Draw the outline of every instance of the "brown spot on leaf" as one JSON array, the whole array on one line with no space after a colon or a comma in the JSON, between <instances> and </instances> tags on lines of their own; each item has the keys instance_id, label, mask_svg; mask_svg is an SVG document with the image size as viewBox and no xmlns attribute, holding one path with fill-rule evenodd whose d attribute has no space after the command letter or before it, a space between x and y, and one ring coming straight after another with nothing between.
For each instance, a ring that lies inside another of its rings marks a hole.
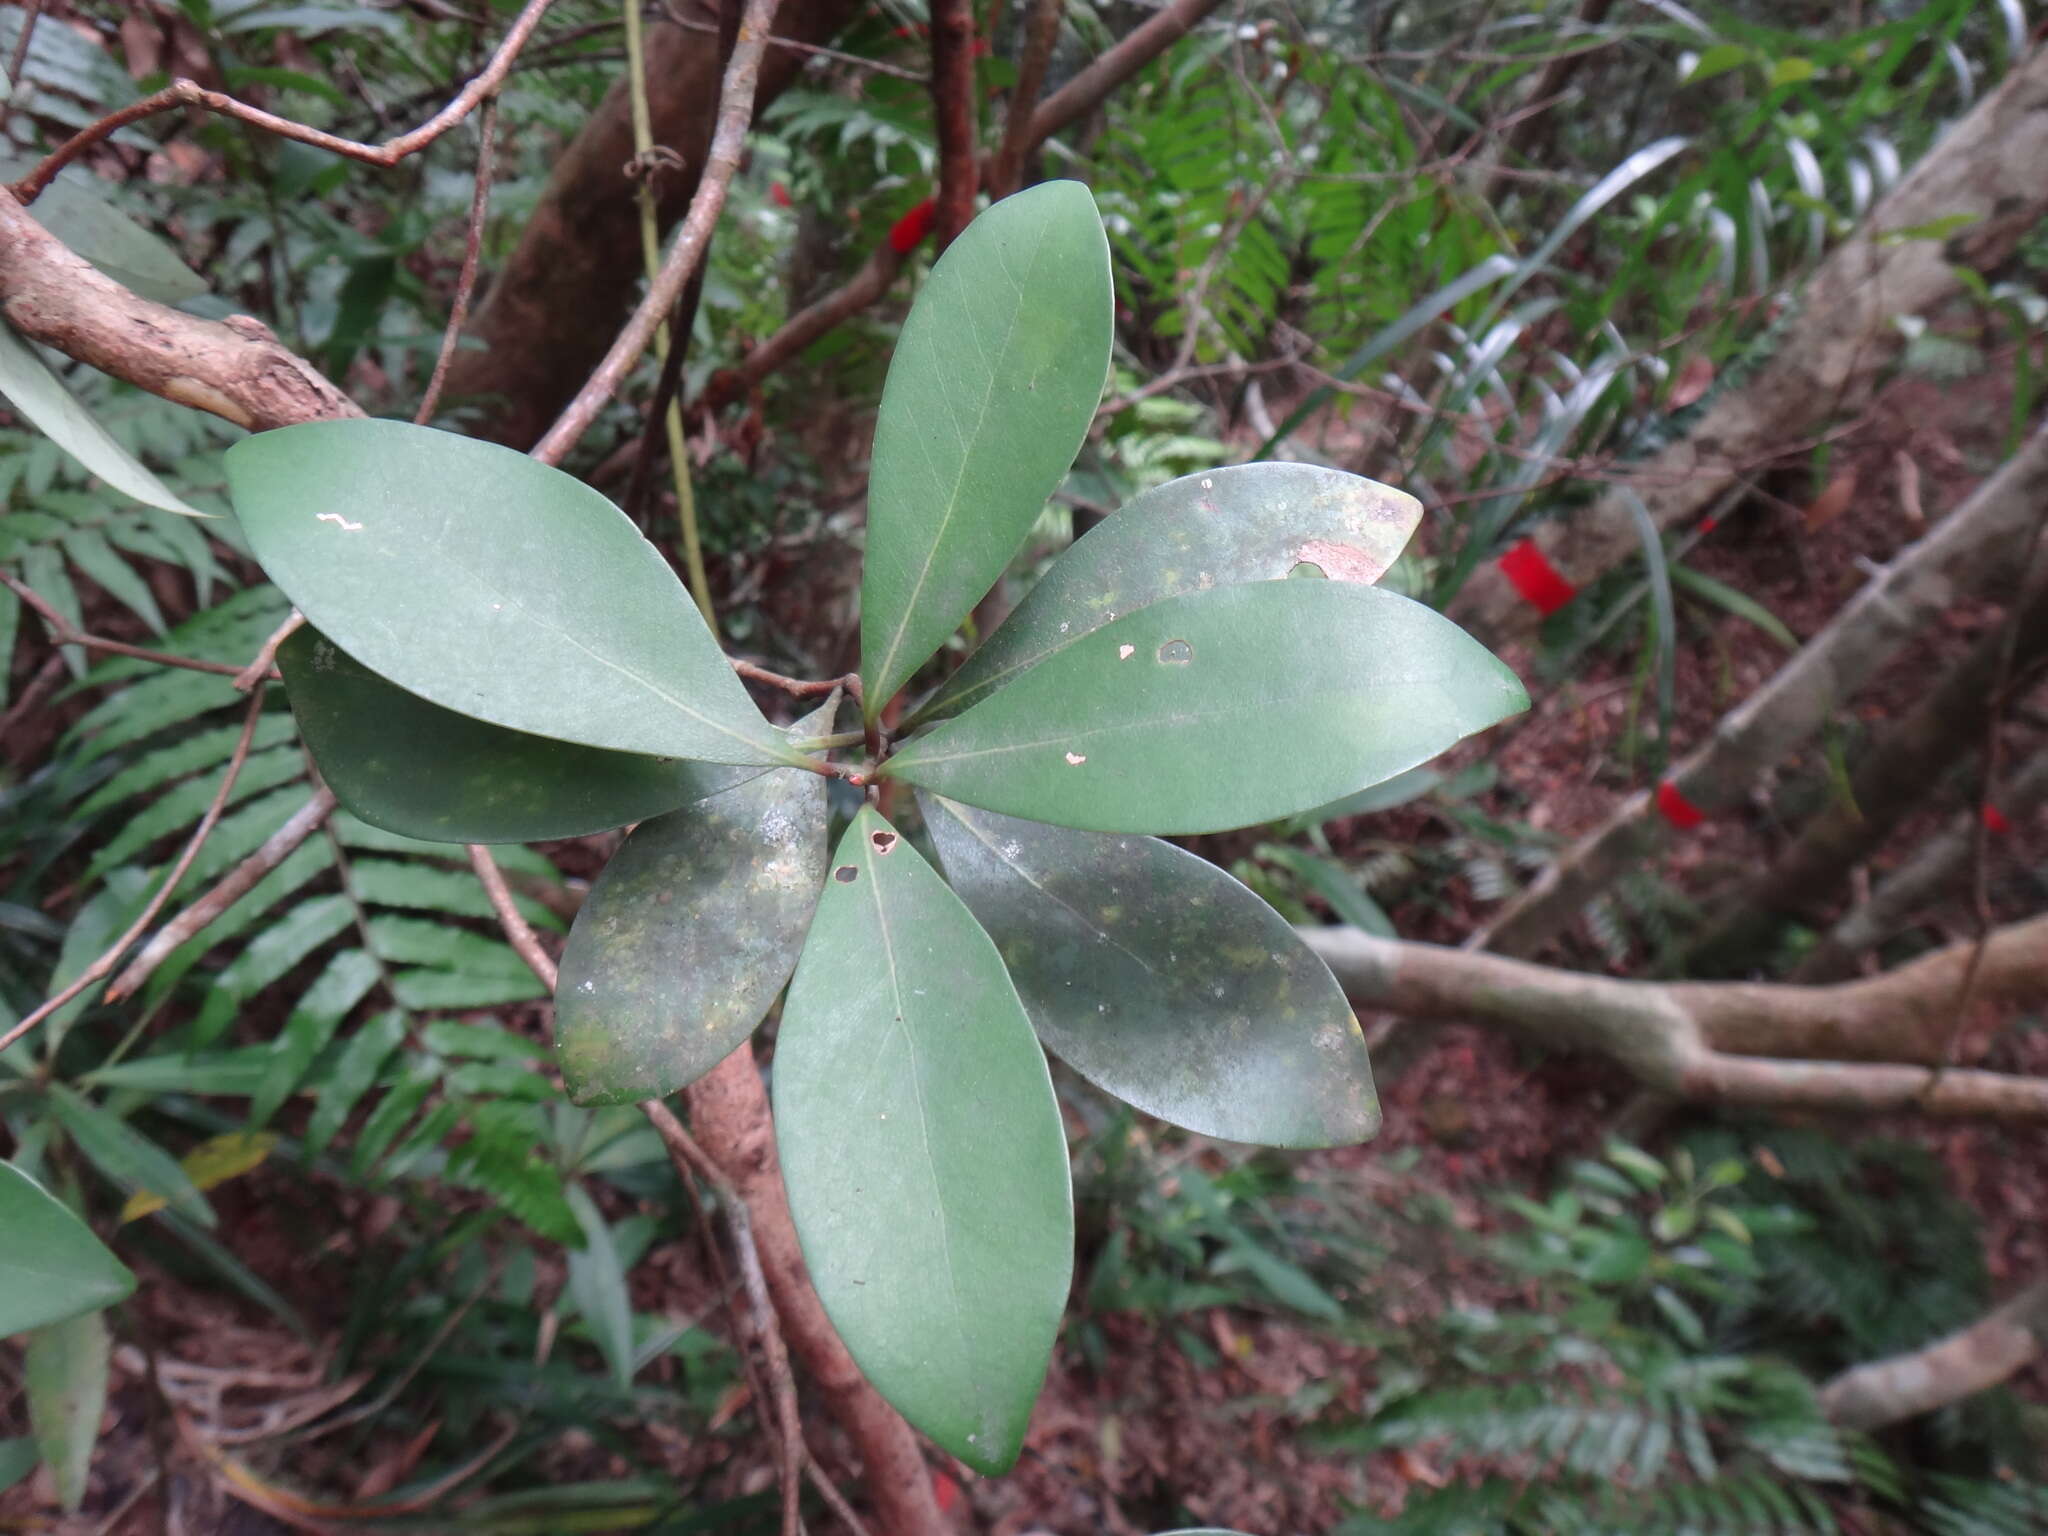
<instances>
[{"instance_id":1,"label":"brown spot on leaf","mask_svg":"<svg viewBox=\"0 0 2048 1536\"><path fill-rule=\"evenodd\" d=\"M871 844L876 854L885 856L892 852L898 841L898 834L892 831L878 830L871 834Z\"/></svg>"},{"instance_id":2,"label":"brown spot on leaf","mask_svg":"<svg viewBox=\"0 0 2048 1536\"><path fill-rule=\"evenodd\" d=\"M838 883L850 884L857 880L859 871L857 867L852 865L843 865L834 870L834 878Z\"/></svg>"}]
</instances>

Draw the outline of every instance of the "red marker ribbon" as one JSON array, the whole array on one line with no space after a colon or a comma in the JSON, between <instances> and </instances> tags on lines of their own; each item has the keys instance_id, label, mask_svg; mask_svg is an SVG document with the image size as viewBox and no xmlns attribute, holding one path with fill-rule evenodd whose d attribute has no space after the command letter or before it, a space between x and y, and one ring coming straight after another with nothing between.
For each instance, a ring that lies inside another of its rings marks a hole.
<instances>
[{"instance_id":1,"label":"red marker ribbon","mask_svg":"<svg viewBox=\"0 0 2048 1536\"><path fill-rule=\"evenodd\" d=\"M1987 802L1981 806L1980 814L1983 826L1992 834L2003 835L2011 832L2011 825L2008 819L1997 806Z\"/></svg>"},{"instance_id":2,"label":"red marker ribbon","mask_svg":"<svg viewBox=\"0 0 2048 1536\"><path fill-rule=\"evenodd\" d=\"M1655 797L1657 808L1667 822L1676 830L1687 831L1697 827L1706 819L1706 813L1686 798L1673 781L1667 779L1659 783Z\"/></svg>"},{"instance_id":3,"label":"red marker ribbon","mask_svg":"<svg viewBox=\"0 0 2048 1536\"><path fill-rule=\"evenodd\" d=\"M1517 593L1544 615L1553 614L1573 600L1578 591L1550 562L1532 538L1524 538L1499 559L1498 567Z\"/></svg>"},{"instance_id":4,"label":"red marker ribbon","mask_svg":"<svg viewBox=\"0 0 2048 1536\"><path fill-rule=\"evenodd\" d=\"M931 230L935 214L935 200L929 197L916 205L898 220L889 232L888 243L896 254L906 256L922 243Z\"/></svg>"}]
</instances>

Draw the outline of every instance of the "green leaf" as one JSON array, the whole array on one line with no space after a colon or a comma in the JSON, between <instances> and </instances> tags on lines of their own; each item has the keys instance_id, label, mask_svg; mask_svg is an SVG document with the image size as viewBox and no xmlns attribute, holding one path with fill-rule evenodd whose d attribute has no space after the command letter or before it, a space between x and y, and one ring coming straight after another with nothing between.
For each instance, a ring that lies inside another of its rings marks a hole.
<instances>
[{"instance_id":1,"label":"green leaf","mask_svg":"<svg viewBox=\"0 0 2048 1536\"><path fill-rule=\"evenodd\" d=\"M505 448L405 423L357 419L310 423L257 434L228 450L225 463L237 517L268 574L334 644L389 681L446 708L505 727L610 750L765 766L796 762L801 756L759 715L672 570L617 507L572 477Z\"/></svg>"},{"instance_id":2,"label":"green leaf","mask_svg":"<svg viewBox=\"0 0 2048 1536\"><path fill-rule=\"evenodd\" d=\"M24 339L0 323L0 393L24 417L113 490L141 502L189 517L209 516L183 502L104 428Z\"/></svg>"},{"instance_id":3,"label":"green leaf","mask_svg":"<svg viewBox=\"0 0 2048 1536\"><path fill-rule=\"evenodd\" d=\"M91 1458L105 1405L111 1345L103 1314L96 1310L37 1330L28 1336L25 1353L25 1377L30 1421L36 1444L52 1476L59 1505L67 1514L76 1512L84 1497Z\"/></svg>"},{"instance_id":4,"label":"green leaf","mask_svg":"<svg viewBox=\"0 0 2048 1536\"><path fill-rule=\"evenodd\" d=\"M577 915L561 961L556 998L556 1032L565 1084L576 1103L627 1103L666 1096L705 1074L749 1036L790 976L818 901L827 848L826 781L816 773L781 769L635 828L603 871ZM835 703L791 728L798 739L828 731Z\"/></svg>"},{"instance_id":5,"label":"green leaf","mask_svg":"<svg viewBox=\"0 0 2048 1536\"><path fill-rule=\"evenodd\" d=\"M1344 581L1262 582L1169 598L1107 625L1083 642L1051 657L987 700L901 749L882 770L955 799L1012 815L1101 831L1202 833L1271 820L1332 801L1431 759L1462 738L1526 707L1527 695L1508 669L1447 620L1416 602Z\"/></svg>"},{"instance_id":6,"label":"green leaf","mask_svg":"<svg viewBox=\"0 0 2048 1536\"><path fill-rule=\"evenodd\" d=\"M1244 1142L1300 1147L1350 1144L1371 1137L1381 1121L1365 1047L1354 1014L1327 969L1272 908L1214 864L1157 839L1070 831L919 796L949 883L997 945L1032 1023L1047 1046L1092 1082L1151 1114L1206 1135Z\"/></svg>"},{"instance_id":7,"label":"green leaf","mask_svg":"<svg viewBox=\"0 0 2048 1536\"><path fill-rule=\"evenodd\" d=\"M1721 43L1708 48L1699 54L1680 84L1688 85L1700 83L1748 63L1752 56L1749 47L1736 43Z\"/></svg>"},{"instance_id":8,"label":"green leaf","mask_svg":"<svg viewBox=\"0 0 2048 1536\"><path fill-rule=\"evenodd\" d=\"M1384 938L1398 937L1390 918L1347 868L1334 859L1285 845L1259 844L1254 851L1256 857L1289 870L1314 893L1322 897L1338 920Z\"/></svg>"},{"instance_id":9,"label":"green leaf","mask_svg":"<svg viewBox=\"0 0 2048 1536\"><path fill-rule=\"evenodd\" d=\"M143 1191L163 1197L169 1205L204 1226L213 1227L216 1218L209 1205L174 1158L119 1117L94 1105L65 1086L53 1084L48 1090L52 1112L84 1157L112 1182L130 1194Z\"/></svg>"},{"instance_id":10,"label":"green leaf","mask_svg":"<svg viewBox=\"0 0 2048 1536\"><path fill-rule=\"evenodd\" d=\"M583 1235L583 1249L568 1254L568 1292L612 1371L614 1381L621 1389L630 1390L634 1373L633 1314L624 1273L612 1231L580 1183L571 1182L562 1191Z\"/></svg>"},{"instance_id":11,"label":"green leaf","mask_svg":"<svg viewBox=\"0 0 2048 1536\"><path fill-rule=\"evenodd\" d=\"M1055 180L1005 199L974 220L938 261L904 325L882 396L872 459L862 599L862 671L866 714L871 721L997 579L1066 473L1085 436L1107 376L1112 329L1112 296L1107 243L1092 196L1081 183Z\"/></svg>"},{"instance_id":12,"label":"green leaf","mask_svg":"<svg viewBox=\"0 0 2048 1536\"><path fill-rule=\"evenodd\" d=\"M1420 521L1421 504L1406 493L1361 477L1312 465L1270 462L1217 469L1178 479L1141 494L1092 530L1056 561L1013 613L913 718L927 721L960 712L1049 655L1076 644L1113 619L1172 595L1289 576L1301 565L1334 580L1375 583L1397 557Z\"/></svg>"},{"instance_id":13,"label":"green leaf","mask_svg":"<svg viewBox=\"0 0 2048 1536\"><path fill-rule=\"evenodd\" d=\"M379 677L308 625L279 647L277 659L300 730L327 782L346 809L370 824L423 840L456 843L514 843L581 836L656 816L751 778L763 770L598 749L496 726L430 702Z\"/></svg>"},{"instance_id":14,"label":"green leaf","mask_svg":"<svg viewBox=\"0 0 2048 1536\"><path fill-rule=\"evenodd\" d=\"M134 1290L135 1278L77 1216L33 1179L7 1163L0 1163L0 1229L8 1238L0 1253L0 1337L33 1329L118 1302Z\"/></svg>"},{"instance_id":15,"label":"green leaf","mask_svg":"<svg viewBox=\"0 0 2048 1536\"><path fill-rule=\"evenodd\" d=\"M26 211L54 237L105 274L141 296L163 304L177 305L208 291L205 282L185 264L168 243L136 223L106 200L97 175L69 166L46 188ZM25 157L8 157L0 177L16 181L32 167Z\"/></svg>"},{"instance_id":16,"label":"green leaf","mask_svg":"<svg viewBox=\"0 0 2048 1536\"><path fill-rule=\"evenodd\" d=\"M32 1472L40 1460L34 1440L26 1435L0 1440L0 1494L5 1492Z\"/></svg>"},{"instance_id":17,"label":"green leaf","mask_svg":"<svg viewBox=\"0 0 2048 1536\"><path fill-rule=\"evenodd\" d=\"M793 1214L811 1275L828 1314L864 1373L894 1406L942 1447L979 1471L996 1474L1013 1464L1046 1367L1071 1280L1073 1230L1070 1180L1062 1126L1044 1057L994 944L920 856L872 809L860 811L840 844L783 1012L773 1077L777 1135Z\"/></svg>"}]
</instances>

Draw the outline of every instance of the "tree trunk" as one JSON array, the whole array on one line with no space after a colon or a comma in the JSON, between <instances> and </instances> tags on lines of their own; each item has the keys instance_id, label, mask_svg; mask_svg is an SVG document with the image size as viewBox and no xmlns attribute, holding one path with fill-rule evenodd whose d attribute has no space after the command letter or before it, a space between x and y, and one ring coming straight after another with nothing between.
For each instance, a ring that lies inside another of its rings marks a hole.
<instances>
[{"instance_id":1,"label":"tree trunk","mask_svg":"<svg viewBox=\"0 0 2048 1536\"><path fill-rule=\"evenodd\" d=\"M624 170L634 154L627 84L621 78L561 156L513 254L493 281L469 329L469 339L484 344L458 353L448 385L450 397L483 399L489 408L478 434L524 449L539 437L596 366L633 305L643 272L634 184ZM694 190L708 149L720 80L716 6L687 0L680 12L709 31L657 22L647 34L647 64L654 143L675 152L682 162L657 173L658 208L665 228L681 216ZM853 0L782 0L775 36L810 43L826 42L859 9ZM805 55L771 45L760 73L757 113L796 80Z\"/></svg>"}]
</instances>

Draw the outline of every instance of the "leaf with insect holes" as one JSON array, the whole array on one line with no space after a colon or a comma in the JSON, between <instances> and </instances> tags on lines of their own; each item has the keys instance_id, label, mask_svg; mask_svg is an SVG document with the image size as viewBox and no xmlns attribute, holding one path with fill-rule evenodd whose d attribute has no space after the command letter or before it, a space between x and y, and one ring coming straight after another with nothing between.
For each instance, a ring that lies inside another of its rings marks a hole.
<instances>
[{"instance_id":1,"label":"leaf with insect holes","mask_svg":"<svg viewBox=\"0 0 2048 1536\"><path fill-rule=\"evenodd\" d=\"M962 902L877 813L863 808L839 845L782 1017L774 1070L775 1118L785 1180L806 1263L832 1322L868 1379L913 1425L979 1472L998 1474L1013 1463L1045 1372L1071 1279L1073 1230L1067 1150L1047 1065L999 955Z\"/></svg>"},{"instance_id":2,"label":"leaf with insect holes","mask_svg":"<svg viewBox=\"0 0 2048 1536\"><path fill-rule=\"evenodd\" d=\"M0 1337L30 1330L118 1302L134 1290L135 1277L70 1209L29 1176L7 1163L0 1162L0 1231L7 1234L6 1247L0 1250Z\"/></svg>"},{"instance_id":3,"label":"leaf with insect holes","mask_svg":"<svg viewBox=\"0 0 2048 1536\"><path fill-rule=\"evenodd\" d=\"M335 645L387 680L447 709L508 728L610 750L742 765L784 765L802 758L754 707L673 571L617 507L571 476L503 447L395 421L326 420L260 433L232 446L225 459L236 514L267 574Z\"/></svg>"},{"instance_id":4,"label":"leaf with insect holes","mask_svg":"<svg viewBox=\"0 0 2048 1536\"><path fill-rule=\"evenodd\" d=\"M448 843L519 843L581 836L657 816L756 777L766 769L611 751L516 731L443 708L380 677L307 625L279 646L277 661L302 738L343 807L367 823L405 836Z\"/></svg>"},{"instance_id":5,"label":"leaf with insect holes","mask_svg":"<svg viewBox=\"0 0 2048 1536\"><path fill-rule=\"evenodd\" d=\"M791 974L819 897L826 852L826 780L805 770L781 769L636 827L607 865L579 910L561 961L556 1004L557 1041L565 1083L577 1103L627 1103L666 1096L706 1073L749 1036ZM827 732L836 701L790 729L795 739Z\"/></svg>"},{"instance_id":6,"label":"leaf with insect holes","mask_svg":"<svg viewBox=\"0 0 2048 1536\"><path fill-rule=\"evenodd\" d=\"M1047 1046L1089 1080L1146 1112L1202 1134L1266 1146L1317 1147L1360 1142L1375 1133L1381 1119L1364 1042L1352 1011L1328 970L1273 908L1214 864L1151 837L1083 832L1005 817L920 794L919 802L949 883L995 942L1034 1026Z\"/></svg>"},{"instance_id":7,"label":"leaf with insect holes","mask_svg":"<svg viewBox=\"0 0 2048 1536\"><path fill-rule=\"evenodd\" d=\"M1041 663L974 707L902 747L881 770L955 800L1016 816L1098 831L1201 833L1255 824L1322 805L1426 761L1465 737L1527 706L1527 694L1510 671L1455 625L1421 605L1373 587L1333 581L1261 582L1168 598L1117 620Z\"/></svg>"},{"instance_id":8,"label":"leaf with insect holes","mask_svg":"<svg viewBox=\"0 0 2048 1536\"><path fill-rule=\"evenodd\" d=\"M1421 504L1409 494L1361 477L1315 465L1267 462L1203 471L1143 492L1082 537L1052 564L1011 615L912 718L912 724L955 715L1054 653L1076 644L1105 624L1168 596L1300 574L1371 585L1391 566L1419 523Z\"/></svg>"},{"instance_id":9,"label":"leaf with insect holes","mask_svg":"<svg viewBox=\"0 0 2048 1536\"><path fill-rule=\"evenodd\" d=\"M71 392L30 343L4 324L0 324L0 394L28 421L112 489L145 504L190 517L210 517L181 500L109 432Z\"/></svg>"},{"instance_id":10,"label":"leaf with insect holes","mask_svg":"<svg viewBox=\"0 0 2048 1536\"><path fill-rule=\"evenodd\" d=\"M904 324L881 399L872 459L862 591L862 674L867 717L872 721L921 664L945 641L1010 561L1080 449L1107 376L1112 328L1112 295L1107 241L1091 194L1078 182L1054 180L998 202L973 221L938 261Z\"/></svg>"}]
</instances>

